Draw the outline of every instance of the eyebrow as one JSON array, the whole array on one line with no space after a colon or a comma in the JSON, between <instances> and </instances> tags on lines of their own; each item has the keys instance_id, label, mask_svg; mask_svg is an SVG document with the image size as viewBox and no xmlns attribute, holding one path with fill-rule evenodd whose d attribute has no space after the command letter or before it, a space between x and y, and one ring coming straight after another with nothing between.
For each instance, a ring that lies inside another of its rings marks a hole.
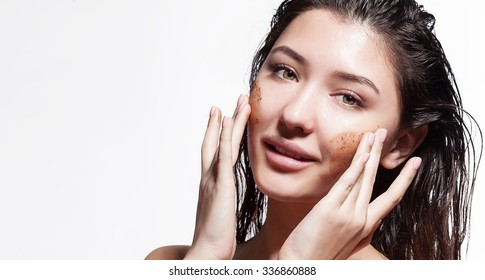
<instances>
[{"instance_id":1,"label":"eyebrow","mask_svg":"<svg viewBox=\"0 0 485 280\"><path fill-rule=\"evenodd\" d=\"M335 71L334 73L333 71L333 76L337 77L339 79L346 81L353 82L361 84L366 85L373 89L377 95L381 95L377 87L372 81L365 77L349 73L339 71Z\"/></svg>"},{"instance_id":2,"label":"eyebrow","mask_svg":"<svg viewBox=\"0 0 485 280\"><path fill-rule=\"evenodd\" d=\"M285 45L284 45L273 48L271 51L271 54L277 52L282 52L289 56L298 62L302 64L307 64L307 60L301 55L289 47Z\"/></svg>"}]
</instances>

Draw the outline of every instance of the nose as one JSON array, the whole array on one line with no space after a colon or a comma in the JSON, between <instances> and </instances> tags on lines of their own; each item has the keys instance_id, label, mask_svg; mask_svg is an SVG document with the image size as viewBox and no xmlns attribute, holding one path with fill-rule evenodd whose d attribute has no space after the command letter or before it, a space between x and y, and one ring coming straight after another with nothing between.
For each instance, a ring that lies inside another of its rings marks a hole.
<instances>
[{"instance_id":1,"label":"nose","mask_svg":"<svg viewBox=\"0 0 485 280\"><path fill-rule=\"evenodd\" d=\"M318 102L317 98L316 89L313 87L308 86L297 92L295 92L294 96L288 100L288 102L284 108L282 113L280 119L281 124L288 129L299 134L308 134L313 132L315 124L316 112L316 106L318 106Z\"/></svg>"}]
</instances>

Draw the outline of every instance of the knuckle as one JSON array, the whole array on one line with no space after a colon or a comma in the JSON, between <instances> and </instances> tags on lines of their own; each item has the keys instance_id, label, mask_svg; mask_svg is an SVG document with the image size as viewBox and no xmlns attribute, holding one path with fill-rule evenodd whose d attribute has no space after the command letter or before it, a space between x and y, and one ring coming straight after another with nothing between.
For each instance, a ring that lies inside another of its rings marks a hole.
<instances>
[{"instance_id":1,"label":"knuckle","mask_svg":"<svg viewBox=\"0 0 485 280\"><path fill-rule=\"evenodd\" d=\"M327 223L337 227L347 227L347 226L349 223L349 216L342 213L338 211L334 211L330 212L331 211L324 211L324 215L325 213L327 218Z\"/></svg>"},{"instance_id":2,"label":"knuckle","mask_svg":"<svg viewBox=\"0 0 485 280\"><path fill-rule=\"evenodd\" d=\"M230 154L225 152L224 150L220 150L219 153L219 164L220 164L224 165L227 160L232 158L232 154L231 156Z\"/></svg>"},{"instance_id":3,"label":"knuckle","mask_svg":"<svg viewBox=\"0 0 485 280\"><path fill-rule=\"evenodd\" d=\"M339 180L341 185L344 187L346 191L351 191L353 188L355 184L354 180L351 180L353 179L348 177L350 176L345 176L345 175Z\"/></svg>"},{"instance_id":4,"label":"knuckle","mask_svg":"<svg viewBox=\"0 0 485 280\"><path fill-rule=\"evenodd\" d=\"M398 205L401 201L403 197L402 196L402 195L396 192L394 192L388 191L386 199L391 206L394 207Z\"/></svg>"},{"instance_id":5,"label":"knuckle","mask_svg":"<svg viewBox=\"0 0 485 280\"><path fill-rule=\"evenodd\" d=\"M336 216L338 216L334 213L335 211L329 207L326 207L326 205L322 205L323 207L317 207L318 213L321 217L325 217L328 219L326 220L331 220L336 219Z\"/></svg>"},{"instance_id":6,"label":"knuckle","mask_svg":"<svg viewBox=\"0 0 485 280\"><path fill-rule=\"evenodd\" d=\"M360 219L356 218L352 218L354 219L350 219L347 223L347 227L353 231L358 231L363 228L363 224Z\"/></svg>"}]
</instances>

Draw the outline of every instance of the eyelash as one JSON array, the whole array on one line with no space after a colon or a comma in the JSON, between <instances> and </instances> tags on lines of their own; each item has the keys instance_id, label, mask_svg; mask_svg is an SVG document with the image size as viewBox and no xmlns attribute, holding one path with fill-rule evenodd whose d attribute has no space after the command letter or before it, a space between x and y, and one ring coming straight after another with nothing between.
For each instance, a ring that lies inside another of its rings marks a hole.
<instances>
[{"instance_id":1,"label":"eyelash","mask_svg":"<svg viewBox=\"0 0 485 280\"><path fill-rule=\"evenodd\" d=\"M277 73L283 70L286 71L290 71L295 78L296 81L298 81L298 75L297 75L295 70L289 66L285 64L274 64L270 66L273 73L275 75L279 78L292 81L290 80L292 79L286 79Z\"/></svg>"},{"instance_id":2,"label":"eyelash","mask_svg":"<svg viewBox=\"0 0 485 280\"><path fill-rule=\"evenodd\" d=\"M363 108L365 107L364 101L358 96L354 92L346 90L342 90L333 95L336 96L342 96L342 98L346 97L350 97L354 100L356 104L353 105L345 104L342 99L342 101L338 100L341 102L346 106L350 107Z\"/></svg>"}]
</instances>

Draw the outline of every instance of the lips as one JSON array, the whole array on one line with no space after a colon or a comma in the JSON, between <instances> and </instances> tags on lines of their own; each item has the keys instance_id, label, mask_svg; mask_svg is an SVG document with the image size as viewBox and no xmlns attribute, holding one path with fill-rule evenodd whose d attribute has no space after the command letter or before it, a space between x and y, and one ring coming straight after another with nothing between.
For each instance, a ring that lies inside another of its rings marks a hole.
<instances>
[{"instance_id":1,"label":"lips","mask_svg":"<svg viewBox=\"0 0 485 280\"><path fill-rule=\"evenodd\" d=\"M266 158L270 166L280 171L290 172L294 171L298 171L306 168L319 159L307 152L302 148L298 145L281 138L277 137L270 137L263 140L266 148Z\"/></svg>"},{"instance_id":2,"label":"lips","mask_svg":"<svg viewBox=\"0 0 485 280\"><path fill-rule=\"evenodd\" d=\"M277 146L272 146L272 148L273 148L278 152L291 158L293 158L297 160L302 160L302 161L306 160L306 159L296 154L282 148Z\"/></svg>"}]
</instances>

